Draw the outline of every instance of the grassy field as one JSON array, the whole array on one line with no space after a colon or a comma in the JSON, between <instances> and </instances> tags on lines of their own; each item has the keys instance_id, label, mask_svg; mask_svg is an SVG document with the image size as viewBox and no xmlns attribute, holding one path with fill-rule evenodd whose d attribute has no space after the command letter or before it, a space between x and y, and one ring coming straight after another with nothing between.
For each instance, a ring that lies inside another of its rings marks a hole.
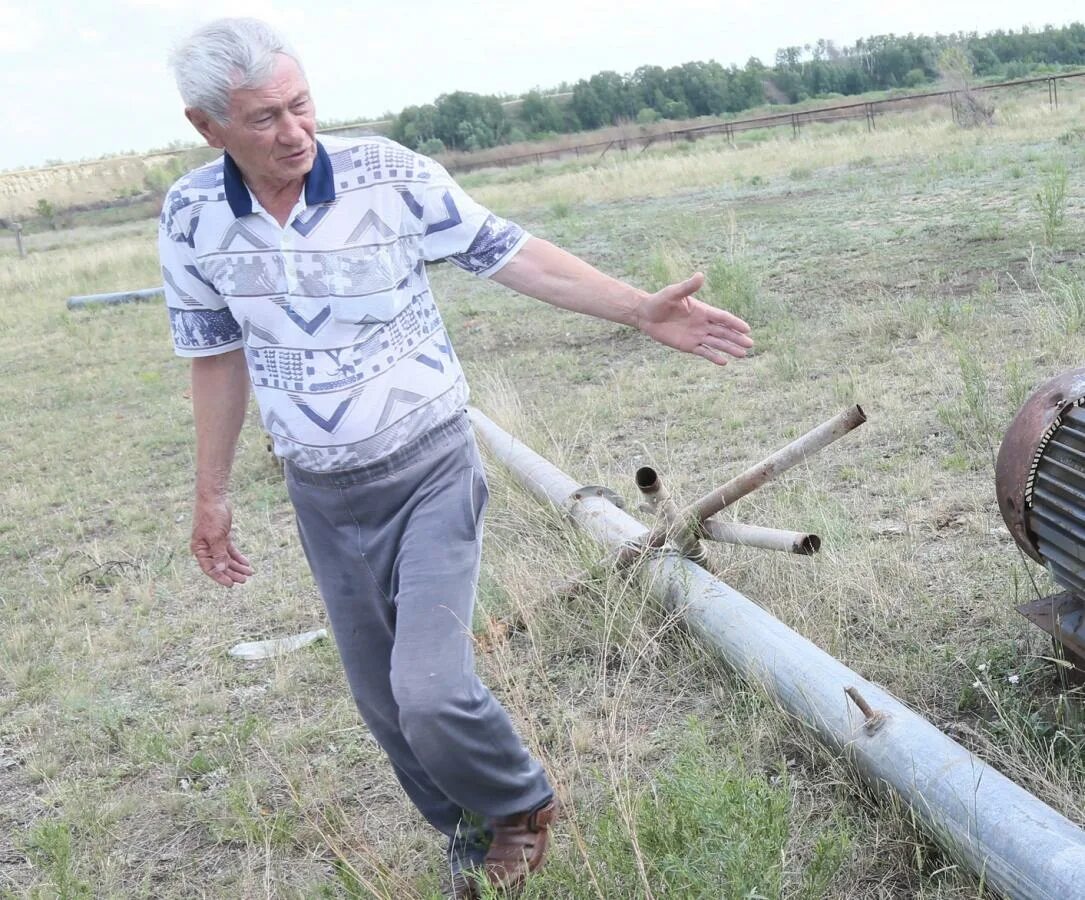
<instances>
[{"instance_id":1,"label":"grassy field","mask_svg":"<svg viewBox=\"0 0 1085 900\"><path fill-rule=\"evenodd\" d=\"M874 134L849 126L756 136L738 147L710 142L587 166L563 164L465 177L477 198L614 273L653 287L703 268L710 280L703 296L749 319L759 344L750 359L719 370L611 325L575 318L440 265L431 276L479 406L579 480L614 487L635 507L632 471L650 462L679 498L693 498L854 401L866 408L869 424L733 510L744 521L819 532L825 548L812 560L722 548L713 557L728 582L865 676L877 681L1076 822L1085 821L1085 734L1079 693L1066 689L1046 661L1050 643L1012 609L1052 584L1018 555L994 504L992 455L1014 410L1038 381L1081 362L1085 322L1082 98L1067 90L1061 110L1003 106L996 127L968 132L926 113L879 122ZM259 576L244 588L225 592L200 575L186 553L193 458L186 367L170 353L164 312L154 304L67 313L66 296L157 284L153 220L30 235L25 261L5 241L0 264L0 446L10 474L0 489L0 897L440 897L441 843L409 807L349 700L333 647L326 642L275 660L242 663L225 655L232 644L321 626L322 607L303 563L283 485L254 420L243 436L234 479L235 524ZM495 467L476 629L480 667L560 786L568 808L551 861L529 898L979 898L984 886L912 827L907 813L858 784L847 768L686 635L636 584L617 581L569 603L555 600L551 585L597 556L559 517L536 506Z\"/></svg>"}]
</instances>

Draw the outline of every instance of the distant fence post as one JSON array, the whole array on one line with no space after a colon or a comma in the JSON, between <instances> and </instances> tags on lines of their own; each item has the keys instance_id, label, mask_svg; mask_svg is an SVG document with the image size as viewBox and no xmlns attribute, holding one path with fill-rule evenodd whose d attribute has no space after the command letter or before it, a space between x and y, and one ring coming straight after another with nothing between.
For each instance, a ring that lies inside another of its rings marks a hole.
<instances>
[{"instance_id":1,"label":"distant fence post","mask_svg":"<svg viewBox=\"0 0 1085 900\"><path fill-rule=\"evenodd\" d=\"M20 258L25 258L26 254L21 235L22 229L21 223L12 223L11 227L15 234L15 238L18 251Z\"/></svg>"},{"instance_id":2,"label":"distant fence post","mask_svg":"<svg viewBox=\"0 0 1085 900\"><path fill-rule=\"evenodd\" d=\"M1058 110L1058 85L1055 78L1049 78L1048 81L1049 106L1054 110Z\"/></svg>"}]
</instances>

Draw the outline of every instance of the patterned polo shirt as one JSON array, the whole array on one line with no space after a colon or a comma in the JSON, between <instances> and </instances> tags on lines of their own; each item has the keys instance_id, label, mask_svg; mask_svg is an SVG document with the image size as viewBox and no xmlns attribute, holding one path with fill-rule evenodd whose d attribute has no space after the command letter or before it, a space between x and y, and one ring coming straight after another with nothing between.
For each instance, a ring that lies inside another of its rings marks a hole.
<instances>
[{"instance_id":1,"label":"patterned polo shirt","mask_svg":"<svg viewBox=\"0 0 1085 900\"><path fill-rule=\"evenodd\" d=\"M167 194L160 222L159 251L175 353L185 357L209 356L243 348L263 421L278 455L312 472L355 468L386 456L464 408L469 396L462 369L450 343L428 283L424 262L445 259L478 276L490 276L507 263L529 238L525 230L490 213L465 194L439 164L384 138L320 138L314 166L284 228L258 204L228 154L180 178Z\"/></svg>"}]
</instances>

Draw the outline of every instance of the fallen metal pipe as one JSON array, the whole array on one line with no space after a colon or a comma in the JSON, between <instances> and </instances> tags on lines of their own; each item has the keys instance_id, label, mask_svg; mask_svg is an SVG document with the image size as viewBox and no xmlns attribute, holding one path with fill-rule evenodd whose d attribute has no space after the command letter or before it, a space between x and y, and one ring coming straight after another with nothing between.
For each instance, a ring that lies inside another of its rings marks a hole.
<instances>
[{"instance_id":1,"label":"fallen metal pipe","mask_svg":"<svg viewBox=\"0 0 1085 900\"><path fill-rule=\"evenodd\" d=\"M113 293L72 296L67 301L67 308L71 309L95 305L114 305L135 302L142 302L164 298L164 287L142 289Z\"/></svg>"},{"instance_id":2,"label":"fallen metal pipe","mask_svg":"<svg viewBox=\"0 0 1085 900\"><path fill-rule=\"evenodd\" d=\"M701 522L755 490L792 467L802 462L809 456L842 437L866 421L866 416L860 406L855 405L808 432L783 448L693 503L683 511L683 515Z\"/></svg>"},{"instance_id":3,"label":"fallen metal pipe","mask_svg":"<svg viewBox=\"0 0 1085 900\"><path fill-rule=\"evenodd\" d=\"M987 885L1012 898L1063 900L1085 897L1085 832L950 738L879 686L866 680L780 622L755 603L694 564L672 553L660 553L643 560L652 593L678 612L688 627L716 648L723 660L745 679L758 685L830 747L850 760L869 783L895 791L928 833L952 856L968 865ZM469 412L478 434L491 451L539 501L564 510L598 541L612 548L643 540L648 529L601 497L589 496L566 505L579 484L474 409Z\"/></svg>"},{"instance_id":4,"label":"fallen metal pipe","mask_svg":"<svg viewBox=\"0 0 1085 900\"><path fill-rule=\"evenodd\" d=\"M818 552L821 545L821 538L815 534L776 529L740 523L725 522L709 519L701 524L709 539L714 541L809 556Z\"/></svg>"}]
</instances>

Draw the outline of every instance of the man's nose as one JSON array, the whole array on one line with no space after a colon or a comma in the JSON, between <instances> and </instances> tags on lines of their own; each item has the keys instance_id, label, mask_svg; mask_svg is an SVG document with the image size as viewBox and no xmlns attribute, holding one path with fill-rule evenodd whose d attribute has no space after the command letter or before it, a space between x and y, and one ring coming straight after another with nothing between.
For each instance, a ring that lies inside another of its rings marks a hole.
<instances>
[{"instance_id":1,"label":"man's nose","mask_svg":"<svg viewBox=\"0 0 1085 900\"><path fill-rule=\"evenodd\" d=\"M303 143L307 137L307 133L304 127L304 118L288 113L283 118L278 137L280 142L286 145L293 146Z\"/></svg>"}]
</instances>

